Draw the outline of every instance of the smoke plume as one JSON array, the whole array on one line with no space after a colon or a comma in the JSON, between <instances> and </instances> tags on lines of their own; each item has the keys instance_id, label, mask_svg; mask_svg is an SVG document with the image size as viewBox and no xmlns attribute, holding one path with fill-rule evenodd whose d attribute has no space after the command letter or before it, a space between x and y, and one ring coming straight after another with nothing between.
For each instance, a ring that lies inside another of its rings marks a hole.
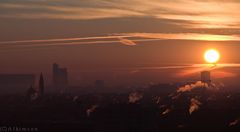
<instances>
[{"instance_id":1,"label":"smoke plume","mask_svg":"<svg viewBox=\"0 0 240 132\"><path fill-rule=\"evenodd\" d=\"M153 96L153 101L157 104L159 104L161 100L161 97L159 96L155 96L154 98Z\"/></svg>"},{"instance_id":2,"label":"smoke plume","mask_svg":"<svg viewBox=\"0 0 240 132\"><path fill-rule=\"evenodd\" d=\"M208 90L218 91L219 90L224 87L224 84L222 83L211 83L213 82L209 83L204 83L200 81L197 81L197 82L185 85L186 86L179 87L177 91L178 93L181 92L189 92L193 90L194 89L200 88L204 88Z\"/></svg>"},{"instance_id":3,"label":"smoke plume","mask_svg":"<svg viewBox=\"0 0 240 132\"><path fill-rule=\"evenodd\" d=\"M184 85L186 86L181 87L176 91L179 92L188 92L196 88L204 87L208 87L208 84L204 83L200 82L202 81L197 81L197 82L190 84Z\"/></svg>"},{"instance_id":4,"label":"smoke plume","mask_svg":"<svg viewBox=\"0 0 240 132\"><path fill-rule=\"evenodd\" d=\"M201 102L194 98L192 98L190 104L189 110L189 114L193 114L191 113L197 110L200 108Z\"/></svg>"},{"instance_id":5,"label":"smoke plume","mask_svg":"<svg viewBox=\"0 0 240 132\"><path fill-rule=\"evenodd\" d=\"M140 98L141 100L143 96L142 93L136 92L132 92L134 93L130 93L128 99L129 99L129 103L134 103L140 100Z\"/></svg>"},{"instance_id":6,"label":"smoke plume","mask_svg":"<svg viewBox=\"0 0 240 132\"><path fill-rule=\"evenodd\" d=\"M235 126L240 124L240 120L238 119L235 120L231 122L230 122L228 126L231 127Z\"/></svg>"},{"instance_id":7,"label":"smoke plume","mask_svg":"<svg viewBox=\"0 0 240 132\"><path fill-rule=\"evenodd\" d=\"M90 116L92 112L93 113L96 109L96 108L100 107L97 105L93 105L88 109L86 111L87 116Z\"/></svg>"},{"instance_id":8,"label":"smoke plume","mask_svg":"<svg viewBox=\"0 0 240 132\"><path fill-rule=\"evenodd\" d=\"M161 114L161 115L165 115L169 113L169 112L172 110L168 108L164 110Z\"/></svg>"}]
</instances>

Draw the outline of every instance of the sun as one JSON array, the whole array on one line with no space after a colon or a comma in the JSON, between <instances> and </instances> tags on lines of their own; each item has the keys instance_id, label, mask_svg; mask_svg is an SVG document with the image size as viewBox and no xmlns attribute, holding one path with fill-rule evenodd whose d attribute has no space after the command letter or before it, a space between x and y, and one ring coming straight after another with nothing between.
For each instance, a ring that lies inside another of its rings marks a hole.
<instances>
[{"instance_id":1,"label":"sun","mask_svg":"<svg viewBox=\"0 0 240 132\"><path fill-rule=\"evenodd\" d=\"M209 63L217 63L218 62L220 58L220 54L217 50L213 49L208 49L210 50L205 51L204 56L205 61Z\"/></svg>"}]
</instances>

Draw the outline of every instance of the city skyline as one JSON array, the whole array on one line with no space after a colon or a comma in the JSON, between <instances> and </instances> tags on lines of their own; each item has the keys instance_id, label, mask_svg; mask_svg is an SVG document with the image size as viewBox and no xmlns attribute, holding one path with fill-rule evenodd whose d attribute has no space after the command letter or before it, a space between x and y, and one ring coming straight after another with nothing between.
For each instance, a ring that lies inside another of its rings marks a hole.
<instances>
[{"instance_id":1,"label":"city skyline","mask_svg":"<svg viewBox=\"0 0 240 132\"><path fill-rule=\"evenodd\" d=\"M218 130L222 131L240 129L240 53L240 0L0 0L0 102L2 106L0 110L0 131L45 131L122 132L154 132L187 130L196 131Z\"/></svg>"}]
</instances>

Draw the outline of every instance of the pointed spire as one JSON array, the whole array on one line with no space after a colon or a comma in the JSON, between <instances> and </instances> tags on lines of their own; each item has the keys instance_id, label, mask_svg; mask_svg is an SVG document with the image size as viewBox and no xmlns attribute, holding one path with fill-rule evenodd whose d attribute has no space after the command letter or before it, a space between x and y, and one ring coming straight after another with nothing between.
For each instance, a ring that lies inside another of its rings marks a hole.
<instances>
[{"instance_id":1,"label":"pointed spire","mask_svg":"<svg viewBox=\"0 0 240 132\"><path fill-rule=\"evenodd\" d=\"M39 82L39 95L42 97L44 93L44 83L43 74L41 72Z\"/></svg>"}]
</instances>

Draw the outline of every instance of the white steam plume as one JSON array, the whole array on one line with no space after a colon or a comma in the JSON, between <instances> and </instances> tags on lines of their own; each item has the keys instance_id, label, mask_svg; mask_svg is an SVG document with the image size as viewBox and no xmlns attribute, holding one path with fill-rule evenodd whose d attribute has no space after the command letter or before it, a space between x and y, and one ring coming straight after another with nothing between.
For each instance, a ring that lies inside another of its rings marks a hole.
<instances>
[{"instance_id":1,"label":"white steam plume","mask_svg":"<svg viewBox=\"0 0 240 132\"><path fill-rule=\"evenodd\" d=\"M188 84L182 87L178 88L177 92L188 92L196 88L204 87L208 87L208 84L206 83L202 83L201 81L197 81L197 82L190 84Z\"/></svg>"},{"instance_id":2,"label":"white steam plume","mask_svg":"<svg viewBox=\"0 0 240 132\"><path fill-rule=\"evenodd\" d=\"M128 99L129 99L129 103L134 103L140 100L141 98L142 100L143 95L141 93L137 92L132 92L134 93L130 93Z\"/></svg>"},{"instance_id":3,"label":"white steam plume","mask_svg":"<svg viewBox=\"0 0 240 132\"><path fill-rule=\"evenodd\" d=\"M202 104L200 101L194 98L192 98L190 103L189 110L189 114L191 114L195 111L199 109L201 104Z\"/></svg>"},{"instance_id":4,"label":"white steam plume","mask_svg":"<svg viewBox=\"0 0 240 132\"><path fill-rule=\"evenodd\" d=\"M231 127L238 125L240 125L240 119L237 119L235 120L231 122L230 122L228 126Z\"/></svg>"},{"instance_id":5,"label":"white steam plume","mask_svg":"<svg viewBox=\"0 0 240 132\"><path fill-rule=\"evenodd\" d=\"M88 109L86 111L87 116L90 116L92 112L93 113L96 109L96 108L100 107L97 105L93 105Z\"/></svg>"}]
</instances>

